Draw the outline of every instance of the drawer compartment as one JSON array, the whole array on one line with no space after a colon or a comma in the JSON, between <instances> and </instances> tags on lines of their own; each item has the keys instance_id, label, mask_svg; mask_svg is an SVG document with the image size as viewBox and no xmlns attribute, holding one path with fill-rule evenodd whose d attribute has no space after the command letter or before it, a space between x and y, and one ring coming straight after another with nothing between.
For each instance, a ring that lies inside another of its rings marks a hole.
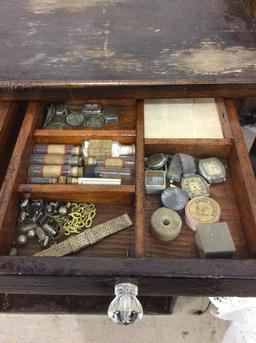
<instances>
[{"instance_id":1,"label":"drawer compartment","mask_svg":"<svg viewBox=\"0 0 256 343\"><path fill-rule=\"evenodd\" d=\"M144 138L144 102L140 100L132 102L134 113L129 127L117 126L110 129L62 130L46 130L41 128L46 105L30 102L1 192L0 223L0 247L1 251L0 266L2 289L8 292L16 294L17 290L11 280L18 278L22 284L20 293L64 294L109 294L117 277L134 277L140 281L142 295L207 294L236 295L241 294L256 295L256 291L251 285L247 290L240 288L243 281L250 280L256 283L256 260L254 260L256 252L256 184L242 135L233 101L217 99L217 103L222 134L221 138ZM236 252L233 259L200 259L194 241L194 233L186 225L184 219L180 236L173 241L164 244L154 238L150 231L150 219L153 212L160 207L160 195L145 195L144 178L144 157L154 152L175 153L187 153L199 157L219 157L227 167L227 181L220 184L212 185L210 189L211 197L218 201L221 207L221 220L228 223L236 248ZM37 241L20 248L18 256L8 256L12 243L16 235L16 219L18 214L20 199L26 197L33 199L57 200L95 203L98 211L93 226L128 212L133 222L132 227L107 238L96 244L68 257L56 258L31 256L39 250ZM121 143L136 144L135 178L133 182L119 186L67 185L44 185L26 184L26 175L32 149L35 143L64 143L79 144L87 137L100 139L104 138L115 139ZM28 285L32 279L33 287Z\"/></svg>"},{"instance_id":2,"label":"drawer compartment","mask_svg":"<svg viewBox=\"0 0 256 343\"><path fill-rule=\"evenodd\" d=\"M0 155L1 159L0 168L0 189L10 159L16 140L24 115L24 108L19 103L11 102L0 102Z\"/></svg>"}]
</instances>

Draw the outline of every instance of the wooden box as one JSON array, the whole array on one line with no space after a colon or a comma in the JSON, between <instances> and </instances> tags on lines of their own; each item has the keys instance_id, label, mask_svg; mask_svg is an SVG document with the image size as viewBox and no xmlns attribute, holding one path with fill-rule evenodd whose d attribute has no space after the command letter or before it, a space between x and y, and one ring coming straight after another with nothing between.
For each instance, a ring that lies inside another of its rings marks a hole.
<instances>
[{"instance_id":1,"label":"wooden box","mask_svg":"<svg viewBox=\"0 0 256 343\"><path fill-rule=\"evenodd\" d=\"M30 102L16 144L0 195L1 200L0 213L0 283L1 291L10 294L75 295L112 295L116 279L129 277L138 280L140 296L198 295L256 295L256 198L256 184L238 120L235 106L232 99L217 99L219 114L224 138L213 139L144 139L144 100L128 99L113 100L95 99L87 102L99 102L103 104L115 104L123 106L123 116L119 123L107 129L61 130L41 130L45 104L38 102ZM219 202L222 210L221 220L228 222L236 248L234 259L199 259L192 232L184 222L180 236L172 242L164 244L155 239L150 232L150 219L152 212L160 206L159 195L144 195L144 155L159 151L171 153L182 152L201 157L206 156L217 156L225 159L228 167L228 177L225 183L214 185L211 192L213 198ZM97 205L98 213L94 224L100 223L127 212L133 220L133 226L69 257L55 258L31 256L38 250L37 243L31 243L20 249L19 256L7 256L16 233L15 223L19 209L19 201L24 195L34 198L54 199L76 201L90 201ZM125 143L136 143L136 177L134 183L115 186L57 185L34 185L26 184L26 175L33 143L81 143L84 138L109 138Z\"/></svg>"}]
</instances>

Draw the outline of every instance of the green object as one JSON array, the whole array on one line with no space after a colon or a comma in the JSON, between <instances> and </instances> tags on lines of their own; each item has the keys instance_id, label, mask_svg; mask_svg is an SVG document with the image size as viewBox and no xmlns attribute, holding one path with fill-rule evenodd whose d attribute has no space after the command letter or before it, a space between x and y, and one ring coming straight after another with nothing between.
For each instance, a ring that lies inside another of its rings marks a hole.
<instances>
[{"instance_id":1,"label":"green object","mask_svg":"<svg viewBox=\"0 0 256 343\"><path fill-rule=\"evenodd\" d=\"M200 257L209 258L227 258L232 257L236 249L227 223L223 222L222 223L204 224L197 224L197 230L195 236L195 241L199 251Z\"/></svg>"},{"instance_id":2,"label":"green object","mask_svg":"<svg viewBox=\"0 0 256 343\"><path fill-rule=\"evenodd\" d=\"M162 241L170 241L175 239L180 233L182 225L182 221L181 218L178 213L170 209L168 209L164 207L157 209L153 214L151 218L151 231L155 237Z\"/></svg>"},{"instance_id":3,"label":"green object","mask_svg":"<svg viewBox=\"0 0 256 343\"><path fill-rule=\"evenodd\" d=\"M79 126L83 124L85 118L83 114L81 113L76 113L78 114L72 113L71 113L66 116L66 121L68 125L76 127L77 126Z\"/></svg>"}]
</instances>

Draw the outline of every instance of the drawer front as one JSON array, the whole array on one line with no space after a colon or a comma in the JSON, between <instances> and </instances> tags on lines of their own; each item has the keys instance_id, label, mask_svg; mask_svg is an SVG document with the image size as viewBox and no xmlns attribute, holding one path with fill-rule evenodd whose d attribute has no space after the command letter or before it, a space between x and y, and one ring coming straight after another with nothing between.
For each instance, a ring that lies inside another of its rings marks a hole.
<instances>
[{"instance_id":1,"label":"drawer front","mask_svg":"<svg viewBox=\"0 0 256 343\"><path fill-rule=\"evenodd\" d=\"M144 102L140 100L97 100L103 104L123 105L122 116L118 124L114 124L108 129L60 130L46 130L41 128L45 112L45 104L34 102L29 103L25 117L1 191L0 224L0 285L2 292L13 294L76 295L111 295L117 278L135 278L139 284L139 294L147 296L194 295L256 295L256 212L255 208L256 184L234 105L231 99L216 99L223 137L219 138L144 138ZM156 240L150 233L150 216L161 204L158 196L145 194L144 186L144 155L159 151L172 154L177 152L188 153L198 157L207 156L218 156L226 162L228 173L227 181L212 188L212 197L219 202L222 210L221 220L228 223L236 248L234 259L200 259L196 250L192 233L184 222L179 238L167 245ZM57 258L32 256L39 250L37 242L32 242L19 249L19 256L8 256L12 242L16 236L16 219L18 214L20 199L24 197L68 201L91 202L95 203L98 211L95 221L95 225L127 212L133 220L133 226L94 245L80 251L72 256ZM60 185L45 185L27 184L27 170L34 143L59 143L80 144L86 138L110 139L129 144L136 144L136 167L134 180L120 186Z\"/></svg>"},{"instance_id":2,"label":"drawer front","mask_svg":"<svg viewBox=\"0 0 256 343\"><path fill-rule=\"evenodd\" d=\"M24 110L20 103L12 102L0 102L0 156L1 160L0 167L0 188L3 181L4 177L16 140L24 115Z\"/></svg>"}]
</instances>

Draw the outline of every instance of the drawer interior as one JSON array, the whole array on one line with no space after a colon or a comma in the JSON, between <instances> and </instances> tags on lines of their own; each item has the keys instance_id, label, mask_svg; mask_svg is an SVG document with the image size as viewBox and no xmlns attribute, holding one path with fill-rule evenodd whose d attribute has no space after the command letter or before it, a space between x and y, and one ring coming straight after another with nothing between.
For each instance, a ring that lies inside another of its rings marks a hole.
<instances>
[{"instance_id":1,"label":"drawer interior","mask_svg":"<svg viewBox=\"0 0 256 343\"><path fill-rule=\"evenodd\" d=\"M256 246L256 225L253 199L250 192L255 188L253 175L232 100L224 101L220 99L216 100L223 137L219 138L144 138L144 102L140 100L89 100L90 103L112 104L123 106L123 115L118 124L112 124L108 127L101 129L48 130L42 129L42 125L47 105L34 102L29 104L1 193L2 206L0 208L0 247L2 255L8 255L12 242L16 236L16 219L18 214L20 200L26 197L34 199L55 200L81 202L90 202L96 205L97 213L94 223L96 225L128 212L133 222L132 227L109 237L73 255L83 257L143 257L166 258L199 258L194 239L194 232L188 228L182 214L183 224L181 233L174 241L163 243L155 238L150 232L150 219L153 212L161 206L160 195L145 194L144 183L144 157L155 152L162 152L170 154L179 153L187 153L197 157L219 157L227 167L227 181L220 184L212 185L210 189L210 196L216 200L221 206L221 220L228 223L236 248L235 258L243 259L253 257ZM27 171L34 143L58 143L81 144L83 140L88 138L107 139L113 139L121 143L136 144L135 178L129 183L118 186L66 185L39 185L26 183ZM41 249L36 241L29 241L27 245L19 248L19 256L31 256Z\"/></svg>"}]
</instances>

